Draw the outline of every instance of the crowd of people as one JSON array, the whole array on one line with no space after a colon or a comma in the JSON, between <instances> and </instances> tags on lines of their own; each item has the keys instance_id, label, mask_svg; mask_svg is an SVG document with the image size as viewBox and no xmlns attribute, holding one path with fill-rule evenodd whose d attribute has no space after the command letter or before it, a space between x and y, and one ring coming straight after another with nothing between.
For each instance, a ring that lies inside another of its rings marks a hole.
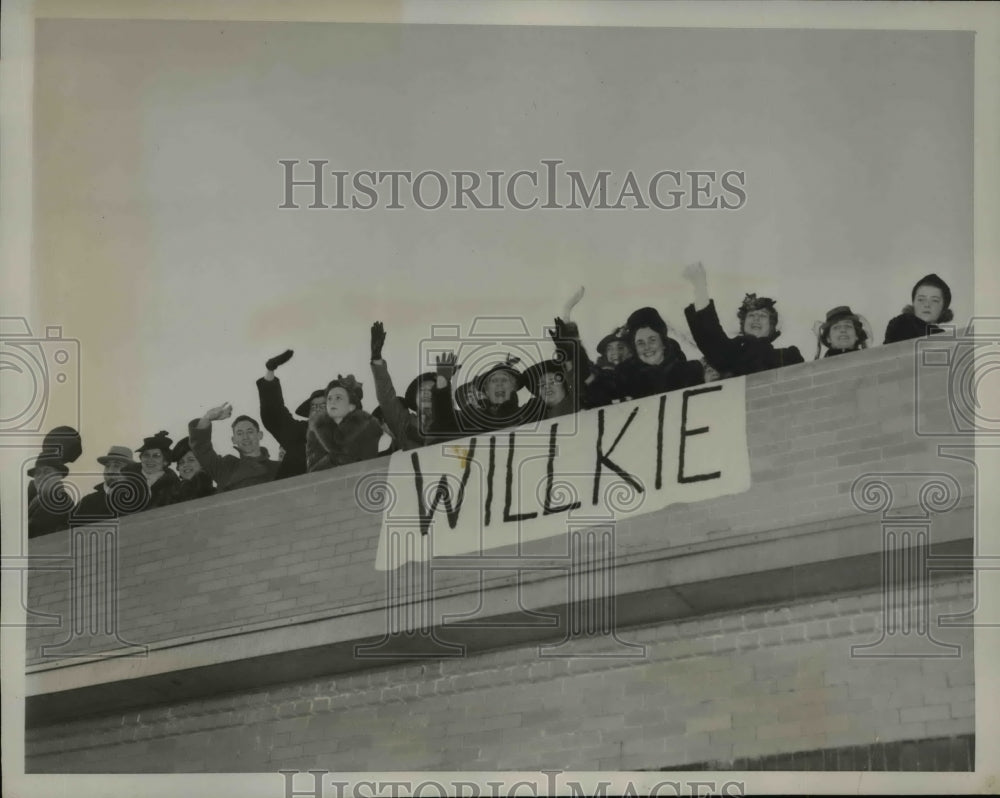
<instances>
[{"instance_id":1,"label":"crowd of people","mask_svg":"<svg viewBox=\"0 0 1000 798\"><path fill-rule=\"evenodd\" d=\"M577 411L650 396L711 381L805 362L796 346L778 347L779 316L774 299L747 294L736 312L740 332L731 338L724 332L701 264L694 264L683 273L693 288L693 302L685 308L686 325L703 358L689 361L656 308L642 307L596 345L596 359L591 359L570 314L583 295L583 288L571 298L551 333L554 349L552 358L525 366L511 357L459 382L460 366L454 352L438 356L434 369L415 376L400 397L382 353L387 333L381 321L371 326L370 361L377 405L370 414L363 409L364 391L354 375L340 376L314 391L292 413L286 405L276 370L293 357L292 349L266 361L264 376L257 380L260 420L240 414L230 423L232 443L238 454L218 454L212 440L213 423L232 417L233 407L226 402L188 423L187 435L175 444L165 430L144 439L137 452L118 444L96 459L103 468L103 482L77 501L63 483L71 464L83 453L80 435L68 426L51 430L33 468L29 470L28 505L29 537L177 503L463 437L546 420ZM930 273L913 286L910 303L886 326L885 344L943 332L939 324L952 320L950 287L939 277ZM866 320L846 306L836 306L815 326L816 358L837 356L867 348L874 337ZM263 445L263 427L280 443L275 460ZM523 387L532 397L522 405L517 394ZM392 444L379 449L385 435Z\"/></svg>"}]
</instances>

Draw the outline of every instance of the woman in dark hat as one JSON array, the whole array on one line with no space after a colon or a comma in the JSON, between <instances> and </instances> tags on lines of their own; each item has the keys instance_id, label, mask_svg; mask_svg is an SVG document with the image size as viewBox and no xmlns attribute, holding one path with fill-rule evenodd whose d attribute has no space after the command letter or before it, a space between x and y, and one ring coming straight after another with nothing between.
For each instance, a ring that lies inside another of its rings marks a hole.
<instances>
[{"instance_id":1,"label":"woman in dark hat","mask_svg":"<svg viewBox=\"0 0 1000 798\"><path fill-rule=\"evenodd\" d=\"M48 432L43 440L40 456L44 456L48 460L55 461L64 464L75 462L82 452L82 442L79 432L70 426L57 426ZM34 479L28 483L27 495L29 505L37 494L37 490Z\"/></svg>"},{"instance_id":2,"label":"woman in dark hat","mask_svg":"<svg viewBox=\"0 0 1000 798\"><path fill-rule=\"evenodd\" d=\"M210 496L216 493L216 488L211 477L202 468L197 458L191 450L189 437L185 437L178 442L171 453L171 461L177 465L178 480L173 489L172 503L178 503L204 497Z\"/></svg>"},{"instance_id":3,"label":"woman in dark hat","mask_svg":"<svg viewBox=\"0 0 1000 798\"><path fill-rule=\"evenodd\" d=\"M730 339L723 331L717 315L713 300L709 298L705 270L700 262L686 268L683 275L693 284L695 301L684 310L694 341L706 359L716 370L725 375L742 376L770 369L805 362L797 347L776 348L774 342L780 334L778 328L778 314L773 299L747 294L737 313L740 324L740 334Z\"/></svg>"},{"instance_id":4,"label":"woman in dark hat","mask_svg":"<svg viewBox=\"0 0 1000 798\"><path fill-rule=\"evenodd\" d=\"M581 398L583 407L588 408L602 407L620 401L630 399L621 380L622 364L633 359L634 354L630 347L627 327L622 326L605 336L597 345L598 358L592 364L581 349L587 371Z\"/></svg>"},{"instance_id":5,"label":"woman in dark hat","mask_svg":"<svg viewBox=\"0 0 1000 798\"><path fill-rule=\"evenodd\" d=\"M68 474L68 469L60 456L42 454L37 457L35 465L26 472L36 486L35 494L28 504L28 537L33 538L67 529L70 525L70 516L75 505L61 480Z\"/></svg>"},{"instance_id":6,"label":"woman in dark hat","mask_svg":"<svg viewBox=\"0 0 1000 798\"><path fill-rule=\"evenodd\" d=\"M508 355L504 361L495 363L485 371L472 379L474 389L482 398L482 407L463 414L460 418L462 436L499 430L538 421L541 413L541 406L533 401L520 405L518 392L525 384L523 374L515 367L521 359Z\"/></svg>"},{"instance_id":7,"label":"woman in dark hat","mask_svg":"<svg viewBox=\"0 0 1000 798\"><path fill-rule=\"evenodd\" d=\"M911 292L911 304L904 307L902 313L890 320L886 328L884 344L923 337L943 332L937 323L949 323L954 317L950 308L952 297L950 287L938 276L932 273L920 279L914 286Z\"/></svg>"},{"instance_id":8,"label":"woman in dark hat","mask_svg":"<svg viewBox=\"0 0 1000 798\"><path fill-rule=\"evenodd\" d=\"M620 364L617 368L622 389L628 397L639 398L654 395L705 382L703 370L699 361L688 361L679 344L668 335L667 324L653 307L644 307L632 313L627 321L628 343L637 356Z\"/></svg>"},{"instance_id":9,"label":"woman in dark hat","mask_svg":"<svg viewBox=\"0 0 1000 798\"><path fill-rule=\"evenodd\" d=\"M326 387L326 414L310 418L306 447L308 471L312 472L373 458L378 455L378 444L383 432L377 421L362 409L363 389L353 375L339 376Z\"/></svg>"},{"instance_id":10,"label":"woman in dark hat","mask_svg":"<svg viewBox=\"0 0 1000 798\"><path fill-rule=\"evenodd\" d=\"M172 503L178 477L169 467L172 442L165 430L161 430L153 436L145 438L142 445L137 450L143 475L149 488L149 499L144 509L151 509Z\"/></svg>"},{"instance_id":11,"label":"woman in dark hat","mask_svg":"<svg viewBox=\"0 0 1000 798\"><path fill-rule=\"evenodd\" d=\"M870 338L869 329L866 319L852 312L849 306L838 306L827 312L825 322L815 322L814 333L817 337L817 349L815 359L819 359L821 347L828 347L823 358L865 349Z\"/></svg>"}]
</instances>

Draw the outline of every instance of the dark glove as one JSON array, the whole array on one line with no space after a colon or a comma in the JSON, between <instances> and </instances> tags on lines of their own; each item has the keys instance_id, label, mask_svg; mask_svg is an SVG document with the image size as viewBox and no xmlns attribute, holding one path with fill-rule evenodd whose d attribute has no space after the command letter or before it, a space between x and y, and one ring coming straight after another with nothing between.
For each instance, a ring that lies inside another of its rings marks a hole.
<instances>
[{"instance_id":1,"label":"dark glove","mask_svg":"<svg viewBox=\"0 0 1000 798\"><path fill-rule=\"evenodd\" d=\"M448 352L436 357L436 371L439 376L444 378L450 382L460 368L456 361L458 356L453 352Z\"/></svg>"},{"instance_id":2,"label":"dark glove","mask_svg":"<svg viewBox=\"0 0 1000 798\"><path fill-rule=\"evenodd\" d=\"M288 349L282 353L266 361L266 369L269 371L273 371L291 359L294 353L293 350Z\"/></svg>"},{"instance_id":3,"label":"dark glove","mask_svg":"<svg viewBox=\"0 0 1000 798\"><path fill-rule=\"evenodd\" d=\"M386 334L382 322L376 321L371 328L371 340L370 345L371 357L371 361L382 360L382 350L386 338Z\"/></svg>"}]
</instances>

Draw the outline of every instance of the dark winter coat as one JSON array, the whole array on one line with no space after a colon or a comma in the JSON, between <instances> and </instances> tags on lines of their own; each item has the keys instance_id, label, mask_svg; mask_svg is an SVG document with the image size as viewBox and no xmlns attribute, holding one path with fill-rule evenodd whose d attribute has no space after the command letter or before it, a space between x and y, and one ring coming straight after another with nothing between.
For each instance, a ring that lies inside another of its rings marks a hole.
<instances>
[{"instance_id":1,"label":"dark winter coat","mask_svg":"<svg viewBox=\"0 0 1000 798\"><path fill-rule=\"evenodd\" d=\"M663 362L655 365L646 363L635 357L616 366L618 384L625 395L638 399L704 383L704 369L699 361L688 361L677 342L668 338L665 342Z\"/></svg>"},{"instance_id":2,"label":"dark winter coat","mask_svg":"<svg viewBox=\"0 0 1000 798\"><path fill-rule=\"evenodd\" d=\"M888 344L906 340L925 337L928 335L942 333L942 329L935 324L927 322L915 315L909 308L901 314L891 319L886 328L884 344Z\"/></svg>"},{"instance_id":3,"label":"dark winter coat","mask_svg":"<svg viewBox=\"0 0 1000 798\"><path fill-rule=\"evenodd\" d=\"M149 499L144 509L151 509L168 505L174 502L173 498L176 487L180 480L176 473L172 469L166 468L163 473L149 488Z\"/></svg>"},{"instance_id":4,"label":"dark winter coat","mask_svg":"<svg viewBox=\"0 0 1000 798\"><path fill-rule=\"evenodd\" d=\"M462 420L462 436L468 436L501 430L528 424L537 423L542 417L542 406L540 402L530 401L520 406L516 394L511 399L501 405L488 405L476 411L475 415L465 414Z\"/></svg>"},{"instance_id":5,"label":"dark winter coat","mask_svg":"<svg viewBox=\"0 0 1000 798\"><path fill-rule=\"evenodd\" d=\"M212 495L217 492L210 476L204 471L198 471L191 479L187 480L179 477L172 490L171 503L179 503Z\"/></svg>"},{"instance_id":6,"label":"dark winter coat","mask_svg":"<svg viewBox=\"0 0 1000 798\"><path fill-rule=\"evenodd\" d=\"M339 424L326 415L310 419L306 445L307 464L309 472L322 470L377 457L379 440L382 435L382 429L376 420L366 412L356 409L343 418Z\"/></svg>"},{"instance_id":7,"label":"dark winter coat","mask_svg":"<svg viewBox=\"0 0 1000 798\"><path fill-rule=\"evenodd\" d=\"M97 485L92 492L83 497L71 515L73 523L80 524L130 515L146 509L150 494L145 478L141 473L131 472L125 481L119 481L109 490L104 483Z\"/></svg>"},{"instance_id":8,"label":"dark winter coat","mask_svg":"<svg viewBox=\"0 0 1000 798\"><path fill-rule=\"evenodd\" d=\"M256 381L259 397L261 422L264 427L278 442L285 451L285 455L278 468L275 479L280 479L306 473L306 441L308 422L303 419L296 419L285 405L280 380L276 377L272 380L261 378Z\"/></svg>"},{"instance_id":9,"label":"dark winter coat","mask_svg":"<svg viewBox=\"0 0 1000 798\"><path fill-rule=\"evenodd\" d=\"M709 364L720 372L741 376L780 367L805 362L797 347L776 348L770 339L743 334L730 339L723 331L712 300L707 307L696 311L692 303L685 308L685 315L694 340Z\"/></svg>"},{"instance_id":10,"label":"dark winter coat","mask_svg":"<svg viewBox=\"0 0 1000 798\"><path fill-rule=\"evenodd\" d=\"M198 427L198 418L189 422L189 437L191 449L202 468L217 485L219 493L269 482L274 479L280 463L271 460L263 449L258 457L226 455L220 456L214 449L211 442L212 426L202 429Z\"/></svg>"},{"instance_id":11,"label":"dark winter coat","mask_svg":"<svg viewBox=\"0 0 1000 798\"><path fill-rule=\"evenodd\" d=\"M28 537L32 538L60 531L69 528L71 515L74 508L70 507L64 510L59 509L63 499L68 505L68 498L63 486L59 484L52 487L52 492L48 493L51 499L44 501L37 494L28 504Z\"/></svg>"},{"instance_id":12,"label":"dark winter coat","mask_svg":"<svg viewBox=\"0 0 1000 798\"><path fill-rule=\"evenodd\" d=\"M582 407L587 408L594 408L606 406L616 402L625 401L635 398L627 393L627 386L622 380L623 372L617 367L602 367L591 364L588 376L583 389L583 396Z\"/></svg>"}]
</instances>

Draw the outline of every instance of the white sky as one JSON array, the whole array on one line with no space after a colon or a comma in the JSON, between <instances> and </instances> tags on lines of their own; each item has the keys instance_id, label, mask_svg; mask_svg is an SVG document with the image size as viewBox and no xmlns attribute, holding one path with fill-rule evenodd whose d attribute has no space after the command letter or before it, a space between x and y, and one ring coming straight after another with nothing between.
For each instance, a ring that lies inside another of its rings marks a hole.
<instances>
[{"instance_id":1,"label":"white sky","mask_svg":"<svg viewBox=\"0 0 1000 798\"><path fill-rule=\"evenodd\" d=\"M238 412L259 416L254 384L267 357L292 347L296 358L280 371L290 408L338 372L356 374L366 387L366 410L375 406L368 360L368 326L380 318L390 333L385 352L400 393L420 369L419 343L436 323L469 325L476 315L520 315L537 335L579 284L588 292L574 314L589 348L636 308L651 303L686 333L682 310L692 297L680 269L702 259L724 323L735 327L735 310L747 290L777 297L786 344L813 358L812 322L834 305L849 304L872 322L878 340L920 276L934 270L951 284L957 321L968 320L972 306L972 33L954 32L817 31L490 27L40 20L35 31L35 287L41 318L81 341L83 469L115 442L133 447L162 427L182 438L187 420L228 399ZM281 159L329 159L331 170L541 170L541 158L557 158L588 175L611 169L615 187L630 169L644 182L659 169L745 171L748 202L741 210L373 211L277 209L283 198Z\"/></svg>"}]
</instances>

